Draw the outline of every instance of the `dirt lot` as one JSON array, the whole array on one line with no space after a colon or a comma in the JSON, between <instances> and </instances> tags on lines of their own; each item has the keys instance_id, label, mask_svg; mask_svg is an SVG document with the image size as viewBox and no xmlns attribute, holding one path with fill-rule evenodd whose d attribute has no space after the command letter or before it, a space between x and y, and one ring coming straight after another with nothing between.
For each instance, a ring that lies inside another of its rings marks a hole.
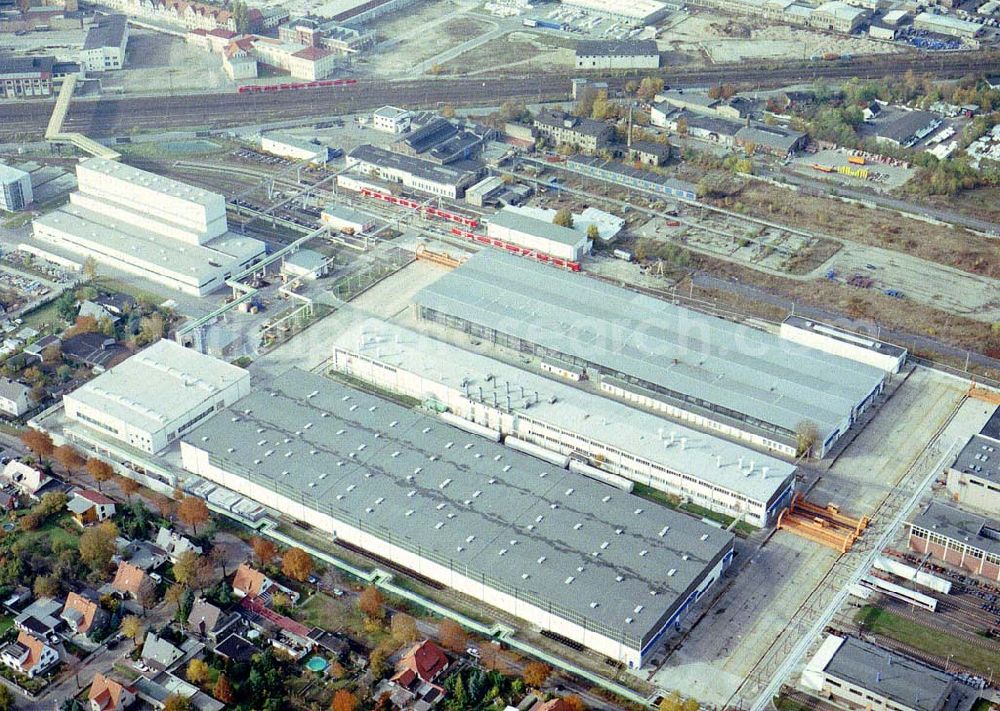
<instances>
[{"instance_id":1,"label":"dirt lot","mask_svg":"<svg viewBox=\"0 0 1000 711\"><path fill-rule=\"evenodd\" d=\"M471 74L526 64L535 69L567 68L572 66L574 60L573 41L554 36L531 32L514 31L498 39L475 48L444 64L445 71L451 73L466 73Z\"/></svg>"},{"instance_id":2,"label":"dirt lot","mask_svg":"<svg viewBox=\"0 0 1000 711\"><path fill-rule=\"evenodd\" d=\"M168 93L174 91L224 89L233 85L223 71L219 56L185 43L184 39L147 30L133 28L130 32L125 71L107 72L100 77L105 93Z\"/></svg>"},{"instance_id":3,"label":"dirt lot","mask_svg":"<svg viewBox=\"0 0 1000 711\"><path fill-rule=\"evenodd\" d=\"M685 52L699 51L709 62L736 62L746 59L806 59L813 55L831 52L839 54L870 54L902 51L888 44L874 42L864 38L856 38L775 24L747 17L731 17L706 11L702 11L673 23L660 37L661 45L665 42L670 49Z\"/></svg>"},{"instance_id":4,"label":"dirt lot","mask_svg":"<svg viewBox=\"0 0 1000 711\"><path fill-rule=\"evenodd\" d=\"M735 198L749 209L749 213L798 227L843 238L860 244L881 247L951 266L971 273L1000 279L1000 245L994 240L974 235L967 232L866 208L860 205L848 206L825 199L798 194L792 198L787 190L759 183L751 183Z\"/></svg>"},{"instance_id":5,"label":"dirt lot","mask_svg":"<svg viewBox=\"0 0 1000 711\"><path fill-rule=\"evenodd\" d=\"M405 26L410 32L397 32L398 21L392 23L391 27L379 27L379 33L392 38L392 46L387 52L369 54L366 58L372 70L383 73L406 72L414 66L493 28L490 23L464 15L459 15L438 23L433 21L440 13L430 14L425 6L414 16L407 17ZM442 11L446 13L455 10L446 3ZM417 27L421 29L417 32L412 31Z\"/></svg>"},{"instance_id":6,"label":"dirt lot","mask_svg":"<svg viewBox=\"0 0 1000 711\"><path fill-rule=\"evenodd\" d=\"M931 204L946 208L954 209L966 214L982 219L993 220L1000 224L1000 187L987 187L963 192L953 197L938 197L927 199Z\"/></svg>"}]
</instances>

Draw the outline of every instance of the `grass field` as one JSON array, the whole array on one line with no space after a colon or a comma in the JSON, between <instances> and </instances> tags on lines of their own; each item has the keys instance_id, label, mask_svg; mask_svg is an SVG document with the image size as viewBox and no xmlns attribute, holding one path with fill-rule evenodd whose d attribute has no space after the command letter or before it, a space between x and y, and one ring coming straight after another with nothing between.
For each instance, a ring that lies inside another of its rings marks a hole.
<instances>
[{"instance_id":1,"label":"grass field","mask_svg":"<svg viewBox=\"0 0 1000 711\"><path fill-rule=\"evenodd\" d=\"M1000 653L977 646L964 639L918 623L871 605L861 608L856 617L856 621L864 626L866 631L888 637L942 659L950 658L956 664L984 676L1000 670Z\"/></svg>"},{"instance_id":2,"label":"grass field","mask_svg":"<svg viewBox=\"0 0 1000 711\"><path fill-rule=\"evenodd\" d=\"M698 517L710 520L728 528L733 522L734 518L725 514L713 511L692 503L679 501L674 497L659 490L642 484L636 483L633 490L633 494L671 509L683 511ZM758 530L750 524L740 521L733 527L733 532L742 537L748 537Z\"/></svg>"}]
</instances>

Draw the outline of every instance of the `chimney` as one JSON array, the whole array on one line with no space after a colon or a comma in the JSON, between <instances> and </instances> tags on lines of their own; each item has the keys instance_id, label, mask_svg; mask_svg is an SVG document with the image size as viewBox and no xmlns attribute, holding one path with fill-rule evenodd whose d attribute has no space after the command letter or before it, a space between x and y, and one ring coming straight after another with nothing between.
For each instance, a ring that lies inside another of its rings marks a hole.
<instances>
[{"instance_id":1,"label":"chimney","mask_svg":"<svg viewBox=\"0 0 1000 711\"><path fill-rule=\"evenodd\" d=\"M716 459L717 463L717 468L721 468L722 464L722 457L718 455L717 455Z\"/></svg>"},{"instance_id":2,"label":"chimney","mask_svg":"<svg viewBox=\"0 0 1000 711\"><path fill-rule=\"evenodd\" d=\"M768 474L769 468L767 467L762 467L762 474L761 479L766 479Z\"/></svg>"},{"instance_id":3,"label":"chimney","mask_svg":"<svg viewBox=\"0 0 1000 711\"><path fill-rule=\"evenodd\" d=\"M683 437L681 438L680 439L680 446L681 450L685 450L686 448L687 437Z\"/></svg>"},{"instance_id":4,"label":"chimney","mask_svg":"<svg viewBox=\"0 0 1000 711\"><path fill-rule=\"evenodd\" d=\"M738 466L740 470L742 470L744 465L744 457L740 456L738 460Z\"/></svg>"}]
</instances>

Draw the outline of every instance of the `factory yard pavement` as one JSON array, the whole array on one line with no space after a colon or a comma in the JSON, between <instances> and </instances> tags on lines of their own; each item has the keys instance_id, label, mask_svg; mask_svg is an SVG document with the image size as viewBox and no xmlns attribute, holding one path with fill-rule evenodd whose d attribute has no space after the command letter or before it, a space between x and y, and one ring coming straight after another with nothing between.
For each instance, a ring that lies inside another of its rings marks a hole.
<instances>
[{"instance_id":1,"label":"factory yard pavement","mask_svg":"<svg viewBox=\"0 0 1000 711\"><path fill-rule=\"evenodd\" d=\"M750 560L737 561L743 568L735 582L690 633L652 678L659 688L681 690L710 705L751 703L758 684L766 684L778 661L768 651L802 635L818 611L807 604L816 589L825 585L834 593L837 576L826 576L839 558L832 550L779 530L758 550L747 551ZM850 516L870 515L887 496L902 496L907 487L896 487L940 427L949 419L962 399L964 387L956 378L918 367L883 406L874 418L828 470L820 473L807 497L816 504L836 503ZM746 677L752 678L741 690L748 697L734 697ZM923 479L925 472L911 472L910 481Z\"/></svg>"}]
</instances>

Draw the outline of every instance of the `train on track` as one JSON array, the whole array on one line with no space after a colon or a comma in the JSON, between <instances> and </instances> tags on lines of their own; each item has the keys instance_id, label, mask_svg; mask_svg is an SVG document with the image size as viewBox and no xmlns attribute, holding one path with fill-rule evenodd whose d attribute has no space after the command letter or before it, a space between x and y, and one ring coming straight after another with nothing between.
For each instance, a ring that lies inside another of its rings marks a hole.
<instances>
[{"instance_id":1,"label":"train on track","mask_svg":"<svg viewBox=\"0 0 1000 711\"><path fill-rule=\"evenodd\" d=\"M287 83L268 85L242 85L237 88L237 93L241 94L250 93L258 93L320 88L342 86L349 86L358 84L358 80L354 79L338 79L336 80L327 80L302 83Z\"/></svg>"}]
</instances>

